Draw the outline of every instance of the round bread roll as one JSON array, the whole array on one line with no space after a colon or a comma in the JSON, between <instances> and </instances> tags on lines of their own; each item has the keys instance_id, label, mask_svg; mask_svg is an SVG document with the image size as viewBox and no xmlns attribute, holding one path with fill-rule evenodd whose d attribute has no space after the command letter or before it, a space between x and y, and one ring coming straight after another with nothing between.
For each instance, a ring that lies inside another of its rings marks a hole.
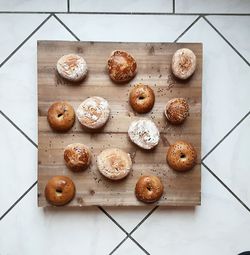
<instances>
[{"instance_id":1,"label":"round bread roll","mask_svg":"<svg viewBox=\"0 0 250 255\"><path fill-rule=\"evenodd\" d=\"M74 144L70 144L65 148L64 153L64 159L67 166L70 169L77 172L85 169L88 167L91 161L91 154L90 150L86 145L79 143L72 143Z\"/></svg>"},{"instance_id":2,"label":"round bread roll","mask_svg":"<svg viewBox=\"0 0 250 255\"><path fill-rule=\"evenodd\" d=\"M86 76L88 71L87 64L83 57L80 56L75 54L67 54L69 55L65 55L60 58L57 63L57 70L60 76L68 80L73 82L77 82L83 80Z\"/></svg>"},{"instance_id":3,"label":"round bread roll","mask_svg":"<svg viewBox=\"0 0 250 255\"><path fill-rule=\"evenodd\" d=\"M131 80L136 74L137 70L137 65L136 61L132 55L127 52L119 50L116 50L111 53L111 55L108 60L107 65L108 72L111 79L116 82L119 83L127 82Z\"/></svg>"},{"instance_id":4,"label":"round bread roll","mask_svg":"<svg viewBox=\"0 0 250 255\"><path fill-rule=\"evenodd\" d=\"M102 174L109 179L114 180L119 180L125 178L129 173L131 169L132 165L132 161L130 156L131 155L120 149L116 148L111 148L103 151L97 156L97 165L100 172Z\"/></svg>"},{"instance_id":5,"label":"round bread roll","mask_svg":"<svg viewBox=\"0 0 250 255\"><path fill-rule=\"evenodd\" d=\"M191 169L195 166L197 158L197 154L195 148L189 143L182 141L178 141L171 145L167 151L167 162L171 168L177 171L186 171Z\"/></svg>"},{"instance_id":6,"label":"round bread roll","mask_svg":"<svg viewBox=\"0 0 250 255\"><path fill-rule=\"evenodd\" d=\"M189 78L194 72L196 68L196 57L192 50L186 48L182 48L182 49L177 50L174 54L172 58L172 71L173 73L177 78L182 79L184 80Z\"/></svg>"},{"instance_id":7,"label":"round bread roll","mask_svg":"<svg viewBox=\"0 0 250 255\"><path fill-rule=\"evenodd\" d=\"M52 104L48 110L47 119L51 128L57 131L66 131L72 128L73 125L75 120L75 113L73 108L69 103L65 102L56 102Z\"/></svg>"},{"instance_id":8,"label":"round bread roll","mask_svg":"<svg viewBox=\"0 0 250 255\"><path fill-rule=\"evenodd\" d=\"M159 131L157 127L154 122L150 119L142 118L143 119L136 120L131 123L128 130L128 134L132 142L139 146L140 147L147 150L151 149L157 145L159 143L160 135Z\"/></svg>"},{"instance_id":9,"label":"round bread roll","mask_svg":"<svg viewBox=\"0 0 250 255\"><path fill-rule=\"evenodd\" d=\"M47 183L45 189L45 196L48 202L53 205L60 206L64 205L68 203L74 198L75 192L75 186L73 182L69 177L65 176L53 176Z\"/></svg>"},{"instance_id":10,"label":"round bread roll","mask_svg":"<svg viewBox=\"0 0 250 255\"><path fill-rule=\"evenodd\" d=\"M153 107L155 101L155 97L154 92L148 85L138 84L131 90L129 98L130 104L133 109L134 110L139 113L146 113L150 111Z\"/></svg>"},{"instance_id":11,"label":"round bread roll","mask_svg":"<svg viewBox=\"0 0 250 255\"><path fill-rule=\"evenodd\" d=\"M185 121L189 114L189 106L187 101L183 98L175 98L170 100L169 100L165 108L165 115L168 121L172 124L177 125L181 124Z\"/></svg>"},{"instance_id":12,"label":"round bread roll","mask_svg":"<svg viewBox=\"0 0 250 255\"><path fill-rule=\"evenodd\" d=\"M88 128L91 129L98 129L104 126L105 124L108 120L110 114L110 110L109 106L108 101L101 97L94 96L89 98L82 102L78 108L76 113L79 121L83 126Z\"/></svg>"},{"instance_id":13,"label":"round bread roll","mask_svg":"<svg viewBox=\"0 0 250 255\"><path fill-rule=\"evenodd\" d=\"M161 197L163 193L164 188L162 183L160 179L156 176L141 176L137 182L136 184L135 191L136 196L139 200L143 202L150 203L158 201Z\"/></svg>"}]
</instances>

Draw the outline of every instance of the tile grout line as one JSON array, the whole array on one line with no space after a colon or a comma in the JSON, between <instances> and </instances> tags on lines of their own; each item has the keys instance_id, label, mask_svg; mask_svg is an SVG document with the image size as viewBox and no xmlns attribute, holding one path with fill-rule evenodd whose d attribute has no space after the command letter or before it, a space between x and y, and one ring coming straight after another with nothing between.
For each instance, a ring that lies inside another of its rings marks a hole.
<instances>
[{"instance_id":1,"label":"tile grout line","mask_svg":"<svg viewBox=\"0 0 250 255\"><path fill-rule=\"evenodd\" d=\"M71 12L70 11L70 0L67 0L67 13Z\"/></svg>"},{"instance_id":2,"label":"tile grout line","mask_svg":"<svg viewBox=\"0 0 250 255\"><path fill-rule=\"evenodd\" d=\"M229 45L242 60L249 66L250 66L250 64L242 54L229 42L217 28L205 17L203 15L203 19L216 31L225 42Z\"/></svg>"},{"instance_id":3,"label":"tile grout line","mask_svg":"<svg viewBox=\"0 0 250 255\"><path fill-rule=\"evenodd\" d=\"M78 41L80 41L80 39L73 33L71 29L70 30L68 26L66 26L66 24L60 19L59 19L57 15L53 14L52 14L55 18L68 32Z\"/></svg>"},{"instance_id":4,"label":"tile grout line","mask_svg":"<svg viewBox=\"0 0 250 255\"><path fill-rule=\"evenodd\" d=\"M176 42L191 28L201 17L202 16L199 16L184 30L173 42L177 43Z\"/></svg>"},{"instance_id":5,"label":"tile grout line","mask_svg":"<svg viewBox=\"0 0 250 255\"><path fill-rule=\"evenodd\" d=\"M250 212L250 208L234 193L219 177L204 163L204 162L200 163L205 167L208 172L215 177L216 180L221 183L223 187L227 189L236 200L249 212Z\"/></svg>"},{"instance_id":6,"label":"tile grout line","mask_svg":"<svg viewBox=\"0 0 250 255\"><path fill-rule=\"evenodd\" d=\"M29 191L33 189L33 188L37 183L37 181L31 185L16 201L9 207L9 210L8 208L6 212L5 210L5 213L0 217L0 221L16 206L29 192Z\"/></svg>"},{"instance_id":7,"label":"tile grout line","mask_svg":"<svg viewBox=\"0 0 250 255\"><path fill-rule=\"evenodd\" d=\"M175 12L176 13L170 12L98 12L78 11L80 12L72 11L74 12L68 11L60 11L56 12L48 11L0 11L0 14L54 14L52 13L59 14L77 14L98 15L161 15L165 15L188 16L195 16L199 15L204 16L250 16L250 13L187 13L179 12L181 13Z\"/></svg>"},{"instance_id":8,"label":"tile grout line","mask_svg":"<svg viewBox=\"0 0 250 255\"><path fill-rule=\"evenodd\" d=\"M202 156L201 162L203 162L217 147L232 133L245 119L249 116L250 112L250 110L248 113L244 115L242 119L236 123L230 131L222 138L219 141L203 158Z\"/></svg>"},{"instance_id":9,"label":"tile grout line","mask_svg":"<svg viewBox=\"0 0 250 255\"><path fill-rule=\"evenodd\" d=\"M33 35L52 17L52 14L50 14L35 30L27 37L26 38L14 51L13 50L11 54L10 52L10 55L0 64L0 68L16 53Z\"/></svg>"},{"instance_id":10,"label":"tile grout line","mask_svg":"<svg viewBox=\"0 0 250 255\"><path fill-rule=\"evenodd\" d=\"M37 148L38 148L38 146L27 134L12 121L7 115L0 110L0 114L14 127L15 127L15 129L19 131L29 142Z\"/></svg>"},{"instance_id":11,"label":"tile grout line","mask_svg":"<svg viewBox=\"0 0 250 255\"><path fill-rule=\"evenodd\" d=\"M112 250L110 254L114 254L112 253L117 250L125 241L129 238L136 243L139 247L140 248L147 254L149 254L135 239L131 236L146 220L159 206L157 206L153 208L139 223L128 233L126 238L125 238Z\"/></svg>"},{"instance_id":12,"label":"tile grout line","mask_svg":"<svg viewBox=\"0 0 250 255\"><path fill-rule=\"evenodd\" d=\"M175 0L173 0L172 4L173 6L173 14L175 14Z\"/></svg>"}]
</instances>

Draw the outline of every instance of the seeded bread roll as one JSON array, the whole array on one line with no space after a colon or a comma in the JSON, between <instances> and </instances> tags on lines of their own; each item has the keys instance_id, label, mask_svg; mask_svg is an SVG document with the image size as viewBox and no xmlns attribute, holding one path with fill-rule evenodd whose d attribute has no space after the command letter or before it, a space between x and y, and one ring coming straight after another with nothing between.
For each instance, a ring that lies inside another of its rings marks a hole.
<instances>
[{"instance_id":1,"label":"seeded bread roll","mask_svg":"<svg viewBox=\"0 0 250 255\"><path fill-rule=\"evenodd\" d=\"M107 65L107 69L110 77L114 82L121 83L130 81L136 74L137 72L137 65L136 61L132 55L125 51L120 50L116 50L111 53L111 55L108 60Z\"/></svg>"},{"instance_id":2,"label":"seeded bread roll","mask_svg":"<svg viewBox=\"0 0 250 255\"><path fill-rule=\"evenodd\" d=\"M175 98L170 100L169 100L165 108L165 115L168 121L172 124L177 125L181 124L185 121L189 114L189 106L187 101L183 98Z\"/></svg>"},{"instance_id":3,"label":"seeded bread roll","mask_svg":"<svg viewBox=\"0 0 250 255\"><path fill-rule=\"evenodd\" d=\"M65 148L64 153L64 159L67 166L70 170L77 172L81 171L87 168L89 165L91 161L91 154L90 150L86 145L79 143L72 143L74 144L70 144Z\"/></svg>"},{"instance_id":4,"label":"seeded bread roll","mask_svg":"<svg viewBox=\"0 0 250 255\"><path fill-rule=\"evenodd\" d=\"M177 171L186 171L191 169L195 166L197 158L197 154L195 149L191 144L184 141L178 141L171 145L167 151L167 162L171 168Z\"/></svg>"}]
</instances>

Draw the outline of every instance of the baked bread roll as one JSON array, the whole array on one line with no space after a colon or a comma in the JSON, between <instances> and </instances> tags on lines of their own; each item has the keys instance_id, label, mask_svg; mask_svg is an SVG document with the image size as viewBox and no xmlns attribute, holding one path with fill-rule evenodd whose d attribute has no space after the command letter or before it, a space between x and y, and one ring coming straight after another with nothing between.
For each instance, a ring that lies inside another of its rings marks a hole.
<instances>
[{"instance_id":1,"label":"baked bread roll","mask_svg":"<svg viewBox=\"0 0 250 255\"><path fill-rule=\"evenodd\" d=\"M185 48L184 48L177 50L174 54L172 58L172 71L175 76L180 79L182 79L184 80L189 78L194 72L196 68L196 57L193 51L189 49Z\"/></svg>"},{"instance_id":2,"label":"baked bread roll","mask_svg":"<svg viewBox=\"0 0 250 255\"><path fill-rule=\"evenodd\" d=\"M58 61L56 66L57 68L57 70L60 76L68 80L73 82L77 82L83 80L86 76L88 71L87 64L83 57L80 56L75 54L69 54L61 57Z\"/></svg>"},{"instance_id":3,"label":"baked bread roll","mask_svg":"<svg viewBox=\"0 0 250 255\"><path fill-rule=\"evenodd\" d=\"M174 98L170 100L169 100L165 108L165 115L167 119L171 124L178 125L183 123L189 115L189 106L187 101L183 98Z\"/></svg>"},{"instance_id":4,"label":"baked bread roll","mask_svg":"<svg viewBox=\"0 0 250 255\"><path fill-rule=\"evenodd\" d=\"M195 149L190 143L183 141L177 141L168 148L167 153L167 162L169 166L173 169L177 171L186 171L191 169L195 166L197 158L197 154Z\"/></svg>"},{"instance_id":5,"label":"baked bread roll","mask_svg":"<svg viewBox=\"0 0 250 255\"><path fill-rule=\"evenodd\" d=\"M143 118L142 119L136 120L131 123L128 130L128 134L132 142L139 146L140 147L147 150L151 149L157 145L159 143L160 135L159 131L157 127L154 122L151 119Z\"/></svg>"},{"instance_id":6,"label":"baked bread roll","mask_svg":"<svg viewBox=\"0 0 250 255\"><path fill-rule=\"evenodd\" d=\"M56 102L52 104L48 110L47 119L50 126L53 130L59 131L64 132L62 131L67 131L72 128L73 124L74 126L75 117L75 113L73 108L69 103L65 102Z\"/></svg>"},{"instance_id":7,"label":"baked bread roll","mask_svg":"<svg viewBox=\"0 0 250 255\"><path fill-rule=\"evenodd\" d=\"M73 182L69 177L65 176L53 176L47 183L45 189L45 196L47 201L51 204L56 206L60 206L64 205L68 203L74 198L75 192L75 186Z\"/></svg>"},{"instance_id":8,"label":"baked bread roll","mask_svg":"<svg viewBox=\"0 0 250 255\"><path fill-rule=\"evenodd\" d=\"M94 96L87 99L81 103L77 110L76 114L79 121L84 127L91 129L98 129L104 126L108 120L110 114L110 110L109 106L108 101L101 97Z\"/></svg>"},{"instance_id":9,"label":"baked bread roll","mask_svg":"<svg viewBox=\"0 0 250 255\"><path fill-rule=\"evenodd\" d=\"M150 111L153 107L154 106L155 98L154 92L148 85L140 84L136 84L132 90L131 90L129 98L130 104L134 111L135 111L138 113L146 113Z\"/></svg>"},{"instance_id":10,"label":"baked bread roll","mask_svg":"<svg viewBox=\"0 0 250 255\"><path fill-rule=\"evenodd\" d=\"M146 203L150 203L158 201L161 197L163 193L164 188L162 183L160 179L156 176L141 176L137 182L136 185L135 190L135 194L137 198L141 201Z\"/></svg>"},{"instance_id":11,"label":"baked bread roll","mask_svg":"<svg viewBox=\"0 0 250 255\"><path fill-rule=\"evenodd\" d=\"M110 77L114 82L121 83L130 81L136 74L137 72L137 65L136 61L132 55L125 51L120 50L116 50L111 53L111 55L108 60L107 65L107 69Z\"/></svg>"},{"instance_id":12,"label":"baked bread roll","mask_svg":"<svg viewBox=\"0 0 250 255\"><path fill-rule=\"evenodd\" d=\"M111 148L103 151L97 156L97 165L100 172L103 175L109 179L114 180L119 180L125 178L129 173L131 169L132 165L132 161L130 156L131 155L120 149L116 148Z\"/></svg>"},{"instance_id":13,"label":"baked bread roll","mask_svg":"<svg viewBox=\"0 0 250 255\"><path fill-rule=\"evenodd\" d=\"M91 161L91 154L90 150L86 145L79 143L72 143L74 144L70 144L65 148L64 153L64 157L65 163L70 170L78 172L83 170L87 168L89 165Z\"/></svg>"}]
</instances>

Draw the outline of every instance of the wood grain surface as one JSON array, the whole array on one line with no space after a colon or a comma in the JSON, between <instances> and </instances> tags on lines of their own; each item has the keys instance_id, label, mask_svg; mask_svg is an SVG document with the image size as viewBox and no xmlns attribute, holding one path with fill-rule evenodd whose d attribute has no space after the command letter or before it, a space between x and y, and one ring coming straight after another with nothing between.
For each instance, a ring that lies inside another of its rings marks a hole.
<instances>
[{"instance_id":1,"label":"wood grain surface","mask_svg":"<svg viewBox=\"0 0 250 255\"><path fill-rule=\"evenodd\" d=\"M38 206L49 206L44 196L44 188L50 177L57 175L65 175L72 178L76 186L76 197L65 207L98 205L115 206L145 206L145 204L137 200L134 194L134 189L136 182L141 175L155 174L160 177L164 185L164 193L161 199L155 203L164 206L193 206L201 204L201 171L200 161L201 141L201 108L202 76L202 44L198 43L132 43L98 42L38 41L38 133L39 140L38 163ZM67 101L76 109L81 102L91 96L101 96L108 100L111 108L111 116L106 126L99 132L88 132L83 129L77 120L71 130L66 133L57 133L51 130L47 122L47 110L53 102L61 100ZM130 153L133 159L133 170L126 179L116 182L108 180L97 171L96 156L105 148L118 147ZM112 51L118 49L128 51L136 58L138 66L138 73L134 79L128 83L120 85L112 82L107 74L106 67L107 59ZM127 133L129 124L135 119L148 116L155 122L161 132L161 138L158 146L153 151L145 151L130 142ZM190 171L183 173L178 173L169 168L166 162L166 153L168 145L178 140L185 140L192 143L198 152L198 160L196 166ZM64 54L75 53L84 57L88 65L89 70L87 78L79 83L73 84L59 77L56 71L56 62ZM64 148L69 144L76 142L84 143L90 147L93 155L91 167L80 173L74 173L67 169L64 163L63 154ZM171 73L170 64L173 53L178 49L184 47L192 49L197 57L197 68L194 75L188 80L184 82L175 79ZM129 91L133 85L139 82L150 85L156 94L156 101L152 111L147 114L137 114L133 111L128 102ZM190 105L190 115L184 124L180 126L173 126L167 123L163 113L164 107L168 100L175 97L183 97L187 99Z\"/></svg>"}]
</instances>

